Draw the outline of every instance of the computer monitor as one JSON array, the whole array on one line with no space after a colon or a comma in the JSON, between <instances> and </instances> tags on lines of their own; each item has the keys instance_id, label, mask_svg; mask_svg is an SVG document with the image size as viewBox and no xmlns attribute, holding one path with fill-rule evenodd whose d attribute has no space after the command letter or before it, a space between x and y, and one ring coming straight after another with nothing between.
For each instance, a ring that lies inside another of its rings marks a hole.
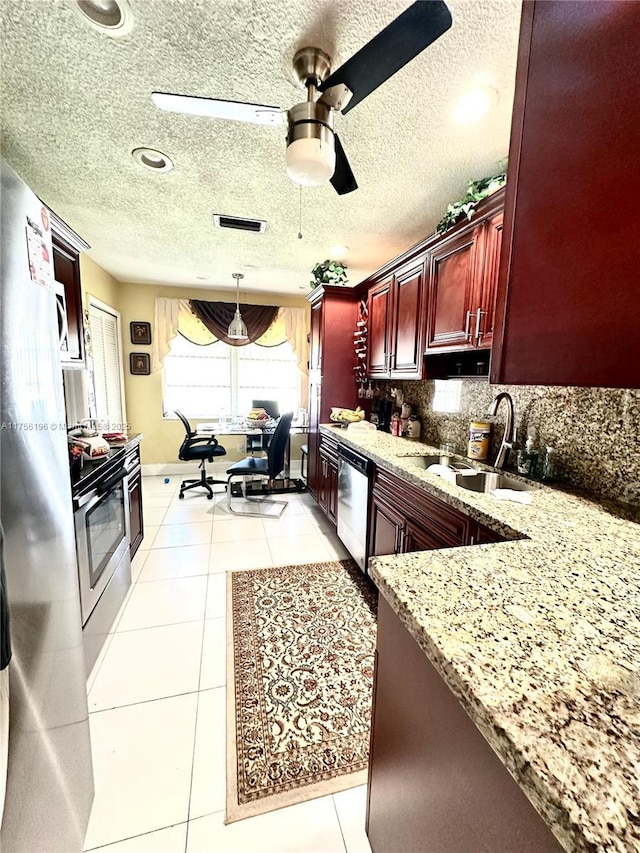
<instances>
[{"instance_id":1,"label":"computer monitor","mask_svg":"<svg viewBox=\"0 0 640 853\"><path fill-rule=\"evenodd\" d=\"M271 418L278 418L280 414L278 402L273 400L259 400L253 399L252 404L253 408L263 408Z\"/></svg>"}]
</instances>

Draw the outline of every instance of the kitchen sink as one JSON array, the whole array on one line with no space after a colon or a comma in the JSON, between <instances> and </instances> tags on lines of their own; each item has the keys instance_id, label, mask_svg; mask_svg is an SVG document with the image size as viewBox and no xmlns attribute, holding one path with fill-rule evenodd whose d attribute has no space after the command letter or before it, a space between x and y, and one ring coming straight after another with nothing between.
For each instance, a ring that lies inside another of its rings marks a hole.
<instances>
[{"instance_id":1,"label":"kitchen sink","mask_svg":"<svg viewBox=\"0 0 640 853\"><path fill-rule=\"evenodd\" d=\"M523 481L504 473L478 470L475 466L461 459L442 454L434 455L402 456L403 460L413 466L426 469L433 465L438 465L442 467L438 473L446 479L460 487L467 490L482 493L488 493L496 489L509 489L521 492L528 492L539 488L538 484ZM442 468L449 469L445 472Z\"/></svg>"},{"instance_id":2,"label":"kitchen sink","mask_svg":"<svg viewBox=\"0 0 640 853\"><path fill-rule=\"evenodd\" d=\"M403 460L414 466L421 468L426 469L432 465L441 465L456 470L475 470L472 465L461 460L453 459L449 456L441 455L424 455L422 456L402 456Z\"/></svg>"},{"instance_id":3,"label":"kitchen sink","mask_svg":"<svg viewBox=\"0 0 640 853\"><path fill-rule=\"evenodd\" d=\"M456 477L456 484L464 489L477 492L490 492L496 489L508 489L516 491L527 492L535 490L538 486L532 483L528 483L505 474L489 472L479 471L473 474L458 474Z\"/></svg>"}]
</instances>

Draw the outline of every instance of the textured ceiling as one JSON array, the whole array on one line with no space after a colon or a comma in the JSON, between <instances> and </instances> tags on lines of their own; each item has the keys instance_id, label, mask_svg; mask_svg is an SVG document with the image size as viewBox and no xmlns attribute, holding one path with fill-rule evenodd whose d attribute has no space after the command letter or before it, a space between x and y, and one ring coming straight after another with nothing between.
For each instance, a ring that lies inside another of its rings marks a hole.
<instances>
[{"instance_id":1,"label":"textured ceiling","mask_svg":"<svg viewBox=\"0 0 640 853\"><path fill-rule=\"evenodd\" d=\"M330 185L302 190L302 239L298 239L301 191L284 174L285 130L161 112L151 103L150 92L156 90L290 107L305 97L291 83L291 59L297 49L310 43L330 53L335 69L406 8L411 0L271 0L129 0L135 21L129 35L113 39L89 27L71 7L73 0L2 0L2 153L39 196L93 246L89 255L119 280L179 285L233 288L232 271L244 271L243 291L258 290L297 294L307 291L311 268L337 243L348 245L349 280L353 284L432 231L449 203L463 195L467 181L496 171L508 148L521 0L448 0L453 27L346 116L336 115L336 127L360 187L356 192L338 198ZM479 81L499 91L498 106L475 124L457 124L449 114L457 96ZM269 227L263 235L214 230L212 213L266 219ZM138 166L130 154L138 145L159 148L176 163L172 172L155 174Z\"/></svg>"}]
</instances>

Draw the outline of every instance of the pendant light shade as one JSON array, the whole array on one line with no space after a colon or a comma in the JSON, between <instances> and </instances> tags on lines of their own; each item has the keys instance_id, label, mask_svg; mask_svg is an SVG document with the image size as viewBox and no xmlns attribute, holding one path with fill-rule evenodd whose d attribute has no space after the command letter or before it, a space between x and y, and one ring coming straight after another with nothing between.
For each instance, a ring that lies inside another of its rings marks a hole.
<instances>
[{"instance_id":1,"label":"pendant light shade","mask_svg":"<svg viewBox=\"0 0 640 853\"><path fill-rule=\"evenodd\" d=\"M239 280L245 276L239 273L233 273L232 277L236 279L236 310L233 319L228 328L227 337L233 340L248 340L248 335L246 325L242 319L239 307Z\"/></svg>"}]
</instances>

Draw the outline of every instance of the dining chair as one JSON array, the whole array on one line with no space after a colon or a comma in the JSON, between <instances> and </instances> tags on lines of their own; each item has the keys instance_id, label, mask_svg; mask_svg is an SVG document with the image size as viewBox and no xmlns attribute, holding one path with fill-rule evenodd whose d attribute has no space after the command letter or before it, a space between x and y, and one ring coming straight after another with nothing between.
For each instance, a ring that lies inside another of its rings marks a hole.
<instances>
[{"instance_id":1,"label":"dining chair","mask_svg":"<svg viewBox=\"0 0 640 853\"><path fill-rule=\"evenodd\" d=\"M275 480L284 469L286 449L289 439L293 412L281 415L272 437L267 452L267 457L259 457L249 456L231 466L227 471L227 509L236 515L279 518L282 514L287 505L288 501L278 501L261 496L272 493ZM258 506L256 511L234 509L232 498L232 479L242 477L242 498L246 501L250 501L262 505L277 505L281 507L278 512L262 514ZM253 497L247 494L247 481L251 478L262 478L266 483L260 497Z\"/></svg>"}]
</instances>

